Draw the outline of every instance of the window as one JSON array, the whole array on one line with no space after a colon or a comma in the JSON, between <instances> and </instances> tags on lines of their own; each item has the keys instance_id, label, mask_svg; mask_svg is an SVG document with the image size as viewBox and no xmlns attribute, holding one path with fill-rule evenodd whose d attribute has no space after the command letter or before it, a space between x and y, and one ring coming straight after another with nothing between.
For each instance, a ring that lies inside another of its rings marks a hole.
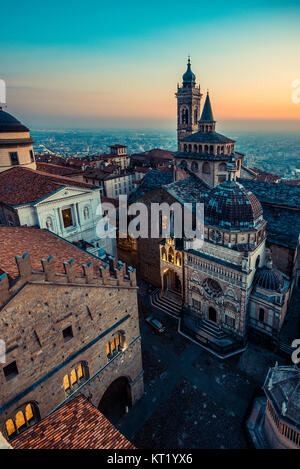
<instances>
[{"instance_id":1,"label":"window","mask_svg":"<svg viewBox=\"0 0 300 469\"><path fill-rule=\"evenodd\" d=\"M11 162L11 165L19 165L18 154L17 152L10 152L9 154Z\"/></svg>"},{"instance_id":2,"label":"window","mask_svg":"<svg viewBox=\"0 0 300 469\"><path fill-rule=\"evenodd\" d=\"M8 381L18 375L18 371L16 361L13 362L3 368L4 375L7 381Z\"/></svg>"},{"instance_id":3,"label":"window","mask_svg":"<svg viewBox=\"0 0 300 469\"><path fill-rule=\"evenodd\" d=\"M73 391L83 382L87 379L88 375L87 366L86 364L82 362L72 369L69 375L68 374L64 376L63 381L63 385L65 392L70 393L73 389Z\"/></svg>"},{"instance_id":4,"label":"window","mask_svg":"<svg viewBox=\"0 0 300 469\"><path fill-rule=\"evenodd\" d=\"M210 172L210 167L209 163L205 162L202 167L202 172L206 174L209 174Z\"/></svg>"},{"instance_id":5,"label":"window","mask_svg":"<svg viewBox=\"0 0 300 469\"><path fill-rule=\"evenodd\" d=\"M39 416L39 412L37 406L33 403L27 403L20 409L16 413L14 417L8 419L5 423L6 432L9 439L13 437L19 433L39 420L40 420Z\"/></svg>"},{"instance_id":6,"label":"window","mask_svg":"<svg viewBox=\"0 0 300 469\"><path fill-rule=\"evenodd\" d=\"M106 345L106 351L108 359L110 359L114 356L125 347L125 334L122 332L118 332L116 336L112 338L112 340L107 342Z\"/></svg>"},{"instance_id":7,"label":"window","mask_svg":"<svg viewBox=\"0 0 300 469\"><path fill-rule=\"evenodd\" d=\"M230 327L233 328L235 328L235 318L228 316L230 315L225 314L225 324Z\"/></svg>"},{"instance_id":8,"label":"window","mask_svg":"<svg viewBox=\"0 0 300 469\"><path fill-rule=\"evenodd\" d=\"M33 150L31 150L29 151L30 155L30 158L31 162L34 162L34 157Z\"/></svg>"},{"instance_id":9,"label":"window","mask_svg":"<svg viewBox=\"0 0 300 469\"><path fill-rule=\"evenodd\" d=\"M201 309L201 302L200 302L197 300L193 298L192 299L192 306L195 310L200 311Z\"/></svg>"},{"instance_id":10,"label":"window","mask_svg":"<svg viewBox=\"0 0 300 469\"><path fill-rule=\"evenodd\" d=\"M72 212L70 207L66 209L62 210L62 215L64 227L65 228L72 226L73 226Z\"/></svg>"},{"instance_id":11,"label":"window","mask_svg":"<svg viewBox=\"0 0 300 469\"><path fill-rule=\"evenodd\" d=\"M264 322L265 312L263 308L260 308L259 311L259 320L260 322Z\"/></svg>"},{"instance_id":12,"label":"window","mask_svg":"<svg viewBox=\"0 0 300 469\"><path fill-rule=\"evenodd\" d=\"M74 337L73 336L72 326L70 326L66 328L63 331L63 337L65 341L67 341Z\"/></svg>"}]
</instances>

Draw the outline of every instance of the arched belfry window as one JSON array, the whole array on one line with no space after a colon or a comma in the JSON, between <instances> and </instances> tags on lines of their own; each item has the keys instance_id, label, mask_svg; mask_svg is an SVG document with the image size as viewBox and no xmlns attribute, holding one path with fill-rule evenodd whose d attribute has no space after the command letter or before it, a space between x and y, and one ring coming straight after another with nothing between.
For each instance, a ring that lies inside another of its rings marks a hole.
<instances>
[{"instance_id":1,"label":"arched belfry window","mask_svg":"<svg viewBox=\"0 0 300 469\"><path fill-rule=\"evenodd\" d=\"M194 124L197 124L198 120L198 109L195 109L194 112Z\"/></svg>"},{"instance_id":2,"label":"arched belfry window","mask_svg":"<svg viewBox=\"0 0 300 469\"><path fill-rule=\"evenodd\" d=\"M183 108L182 110L181 117L181 123L184 124L188 124L188 110L187 108Z\"/></svg>"}]
</instances>

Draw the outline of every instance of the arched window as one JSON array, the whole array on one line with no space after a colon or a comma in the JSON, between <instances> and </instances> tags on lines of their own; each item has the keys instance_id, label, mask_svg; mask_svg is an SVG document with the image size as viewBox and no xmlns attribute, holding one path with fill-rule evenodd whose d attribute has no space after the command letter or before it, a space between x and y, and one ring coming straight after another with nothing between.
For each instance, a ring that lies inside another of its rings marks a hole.
<instances>
[{"instance_id":1,"label":"arched window","mask_svg":"<svg viewBox=\"0 0 300 469\"><path fill-rule=\"evenodd\" d=\"M204 162L206 163L203 163L202 170L203 173L208 174L210 173L210 166L208 162Z\"/></svg>"},{"instance_id":2,"label":"arched window","mask_svg":"<svg viewBox=\"0 0 300 469\"><path fill-rule=\"evenodd\" d=\"M40 420L39 412L36 404L32 403L26 403L16 412L15 416L8 419L5 423L5 428L7 436L9 439L13 437L27 428L36 422Z\"/></svg>"},{"instance_id":3,"label":"arched window","mask_svg":"<svg viewBox=\"0 0 300 469\"><path fill-rule=\"evenodd\" d=\"M184 152L187 152L187 146L188 145L184 144Z\"/></svg>"},{"instance_id":4,"label":"arched window","mask_svg":"<svg viewBox=\"0 0 300 469\"><path fill-rule=\"evenodd\" d=\"M109 360L113 358L117 353L124 349L126 341L125 333L123 331L119 331L116 335L116 336L106 343L106 350L107 356Z\"/></svg>"},{"instance_id":5,"label":"arched window","mask_svg":"<svg viewBox=\"0 0 300 469\"><path fill-rule=\"evenodd\" d=\"M205 145L204 148L204 153L208 153L208 145Z\"/></svg>"},{"instance_id":6,"label":"arched window","mask_svg":"<svg viewBox=\"0 0 300 469\"><path fill-rule=\"evenodd\" d=\"M198 171L198 163L196 162L192 162L191 166L191 170L194 171Z\"/></svg>"},{"instance_id":7,"label":"arched window","mask_svg":"<svg viewBox=\"0 0 300 469\"><path fill-rule=\"evenodd\" d=\"M69 375L68 374L64 376L63 380L63 384L65 392L70 393L70 392L75 390L78 386L88 378L88 369L86 364L82 362L72 369Z\"/></svg>"},{"instance_id":8,"label":"arched window","mask_svg":"<svg viewBox=\"0 0 300 469\"><path fill-rule=\"evenodd\" d=\"M202 153L202 145L199 145L199 153Z\"/></svg>"},{"instance_id":9,"label":"arched window","mask_svg":"<svg viewBox=\"0 0 300 469\"><path fill-rule=\"evenodd\" d=\"M210 145L210 154L213 154L214 149L213 145Z\"/></svg>"},{"instance_id":10,"label":"arched window","mask_svg":"<svg viewBox=\"0 0 300 469\"><path fill-rule=\"evenodd\" d=\"M260 263L260 255L258 255L255 262L255 266L257 269Z\"/></svg>"},{"instance_id":11,"label":"arched window","mask_svg":"<svg viewBox=\"0 0 300 469\"><path fill-rule=\"evenodd\" d=\"M259 320L260 322L264 322L265 314L265 312L263 308L260 308L259 311Z\"/></svg>"},{"instance_id":12,"label":"arched window","mask_svg":"<svg viewBox=\"0 0 300 469\"><path fill-rule=\"evenodd\" d=\"M188 124L188 109L184 108L183 110L182 108L182 116L181 120L182 124Z\"/></svg>"},{"instance_id":13,"label":"arched window","mask_svg":"<svg viewBox=\"0 0 300 469\"><path fill-rule=\"evenodd\" d=\"M174 259L174 252L172 248L173 247L170 247L168 253L168 261L172 263L173 263Z\"/></svg>"},{"instance_id":14,"label":"arched window","mask_svg":"<svg viewBox=\"0 0 300 469\"><path fill-rule=\"evenodd\" d=\"M161 259L163 260L167 260L166 250L164 246L161 251Z\"/></svg>"},{"instance_id":15,"label":"arched window","mask_svg":"<svg viewBox=\"0 0 300 469\"><path fill-rule=\"evenodd\" d=\"M181 267L182 263L181 258L181 254L177 252L176 255L176 265L180 267Z\"/></svg>"},{"instance_id":16,"label":"arched window","mask_svg":"<svg viewBox=\"0 0 300 469\"><path fill-rule=\"evenodd\" d=\"M188 152L192 152L192 146L190 143L188 146Z\"/></svg>"},{"instance_id":17,"label":"arched window","mask_svg":"<svg viewBox=\"0 0 300 469\"><path fill-rule=\"evenodd\" d=\"M195 109L194 112L194 124L196 124L198 120L198 109Z\"/></svg>"},{"instance_id":18,"label":"arched window","mask_svg":"<svg viewBox=\"0 0 300 469\"><path fill-rule=\"evenodd\" d=\"M194 151L196 154L197 150L197 146L198 145L194 144Z\"/></svg>"}]
</instances>

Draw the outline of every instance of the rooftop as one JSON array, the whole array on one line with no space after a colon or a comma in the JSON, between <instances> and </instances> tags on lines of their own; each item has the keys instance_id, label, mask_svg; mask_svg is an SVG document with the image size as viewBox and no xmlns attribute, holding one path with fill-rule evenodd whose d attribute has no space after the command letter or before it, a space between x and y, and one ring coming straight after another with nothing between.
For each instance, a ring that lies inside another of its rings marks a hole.
<instances>
[{"instance_id":1,"label":"rooftop","mask_svg":"<svg viewBox=\"0 0 300 469\"><path fill-rule=\"evenodd\" d=\"M214 131L207 132L203 132L200 131L193 133L181 139L182 142L188 142L207 143L234 143L235 141L225 136Z\"/></svg>"},{"instance_id":2,"label":"rooftop","mask_svg":"<svg viewBox=\"0 0 300 469\"><path fill-rule=\"evenodd\" d=\"M245 179L239 179L243 186L248 189L256 195L262 204L268 204L285 206L289 207L300 208L300 187L286 184L260 181Z\"/></svg>"},{"instance_id":3,"label":"rooftop","mask_svg":"<svg viewBox=\"0 0 300 469\"><path fill-rule=\"evenodd\" d=\"M93 262L94 268L104 265L99 259L48 231L38 228L16 227L8 227L0 226L0 274L4 272L7 273L10 280L14 280L19 277L18 269L15 260L15 256L21 256L27 252L29 253L33 270L41 271L41 259L47 259L53 255L55 262L55 268L57 272L64 273L63 262L69 262L72 258L76 263L78 273L82 275L82 270L81 265Z\"/></svg>"},{"instance_id":4,"label":"rooftop","mask_svg":"<svg viewBox=\"0 0 300 469\"><path fill-rule=\"evenodd\" d=\"M78 175L82 174L83 172L82 170L73 168L50 163L37 162L37 170L48 173L61 176Z\"/></svg>"},{"instance_id":5,"label":"rooftop","mask_svg":"<svg viewBox=\"0 0 300 469\"><path fill-rule=\"evenodd\" d=\"M37 202L58 190L65 187L72 187L90 189L96 189L92 185L69 178L32 169L17 166L0 173L0 202L1 202L7 205L15 206Z\"/></svg>"},{"instance_id":6,"label":"rooftop","mask_svg":"<svg viewBox=\"0 0 300 469\"><path fill-rule=\"evenodd\" d=\"M173 172L169 172L151 169L151 170L147 172L137 189L133 192L129 198L129 203L133 203L138 199L143 196L155 189L159 188L166 184L173 182L174 177Z\"/></svg>"},{"instance_id":7,"label":"rooftop","mask_svg":"<svg viewBox=\"0 0 300 469\"><path fill-rule=\"evenodd\" d=\"M134 445L125 438L106 418L102 413L97 410L84 396L80 394L43 419L38 423L26 430L11 441L11 445L16 449L135 449Z\"/></svg>"},{"instance_id":8,"label":"rooftop","mask_svg":"<svg viewBox=\"0 0 300 469\"><path fill-rule=\"evenodd\" d=\"M286 419L293 423L300 430L300 369L292 366L275 366L269 370L264 387L266 393L275 408L283 420ZM287 408L283 411L284 404Z\"/></svg>"},{"instance_id":9,"label":"rooftop","mask_svg":"<svg viewBox=\"0 0 300 469\"><path fill-rule=\"evenodd\" d=\"M4 111L0 105L0 133L13 132L29 132L29 129L23 125L20 121L10 114Z\"/></svg>"}]
</instances>

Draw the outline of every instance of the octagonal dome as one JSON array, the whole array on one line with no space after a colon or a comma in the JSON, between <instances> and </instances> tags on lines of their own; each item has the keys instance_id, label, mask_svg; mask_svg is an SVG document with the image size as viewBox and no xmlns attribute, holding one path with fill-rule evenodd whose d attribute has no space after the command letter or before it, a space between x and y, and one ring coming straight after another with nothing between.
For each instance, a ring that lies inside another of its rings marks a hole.
<instances>
[{"instance_id":1,"label":"octagonal dome","mask_svg":"<svg viewBox=\"0 0 300 469\"><path fill-rule=\"evenodd\" d=\"M258 199L253 193L246 189L239 183L235 181L224 181L206 194L205 195L205 223L211 226L229 230L244 230L255 229L259 227L263 220L263 212L262 207Z\"/></svg>"}]
</instances>

